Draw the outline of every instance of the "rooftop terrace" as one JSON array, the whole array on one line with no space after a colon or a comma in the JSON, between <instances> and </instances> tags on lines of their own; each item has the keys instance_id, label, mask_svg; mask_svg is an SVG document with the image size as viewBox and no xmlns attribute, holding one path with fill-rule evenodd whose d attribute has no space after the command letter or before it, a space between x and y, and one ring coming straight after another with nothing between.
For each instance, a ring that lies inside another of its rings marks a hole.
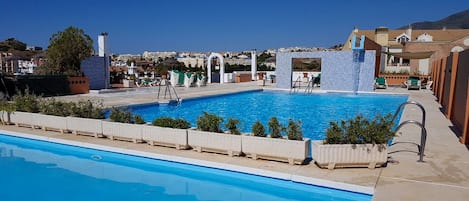
<instances>
[{"instance_id":1,"label":"rooftop terrace","mask_svg":"<svg viewBox=\"0 0 469 201\"><path fill-rule=\"evenodd\" d=\"M390 161L385 168L370 169L364 168L349 168L330 170L318 168L314 163L298 166L294 166L284 163L236 157L207 153L200 153L190 150L181 150L120 141L112 141L107 139L78 136L11 126L0 126L0 129L55 138L146 152L194 159L211 162L215 162L283 173L356 185L369 189L374 190L373 200L383 201L392 200L467 200L469 196L469 154L468 147L459 143L458 139L452 128L451 122L444 117L440 110L440 106L430 90L409 91L406 89L389 87L388 89L376 91L388 93L409 93L409 99L422 103L427 113L427 120L426 125L428 134L424 160L424 164L417 162L418 158L416 153L417 148L414 144L402 143L390 147ZM115 106L146 103L156 101L157 88L146 88L128 92L99 94L90 94L59 97L64 100L91 99L102 99L105 106ZM202 88L177 88L178 95L183 98L187 98L243 91L261 88L254 82L249 83L225 84L224 85L212 84ZM400 130L395 142L420 142L420 130L417 126L407 125ZM400 121L421 119L420 109L414 106L407 106L404 110Z\"/></svg>"}]
</instances>

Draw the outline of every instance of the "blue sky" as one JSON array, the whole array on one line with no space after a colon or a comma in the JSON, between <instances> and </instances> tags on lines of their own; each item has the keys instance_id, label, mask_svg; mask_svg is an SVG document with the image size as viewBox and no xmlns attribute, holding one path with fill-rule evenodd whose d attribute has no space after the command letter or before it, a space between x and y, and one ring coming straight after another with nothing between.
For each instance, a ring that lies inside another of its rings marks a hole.
<instances>
[{"instance_id":1,"label":"blue sky","mask_svg":"<svg viewBox=\"0 0 469 201\"><path fill-rule=\"evenodd\" d=\"M43 0L39 1L27 0L8 1L4 0L1 3L0 22L0 41L13 37L28 44L47 48L51 35L70 26L79 27L92 37L96 47L98 33L108 32L110 49L112 53L141 53L145 51L237 51L297 46L310 47L328 47L343 43L355 25L360 29L373 29L379 26L386 26L392 29L417 21L434 21L469 8L469 1L454 1L434 0L430 1L404 0L381 1L357 0L352 1L346 0L234 0L138 0L134 1L108 0L81 0L75 1L53 0Z\"/></svg>"}]
</instances>

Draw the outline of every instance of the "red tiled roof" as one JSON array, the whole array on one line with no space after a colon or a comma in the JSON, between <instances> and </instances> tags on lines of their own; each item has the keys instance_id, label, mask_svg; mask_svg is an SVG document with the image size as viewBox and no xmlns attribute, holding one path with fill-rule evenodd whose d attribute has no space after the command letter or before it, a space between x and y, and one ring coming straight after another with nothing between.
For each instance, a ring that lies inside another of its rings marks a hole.
<instances>
[{"instance_id":1,"label":"red tiled roof","mask_svg":"<svg viewBox=\"0 0 469 201\"><path fill-rule=\"evenodd\" d=\"M469 35L469 29L448 29L444 30L412 30L411 34L412 36L411 42L417 39L417 37L425 33L426 33L432 36L434 42L443 41L451 41L456 40ZM354 34L359 35L357 36L364 35L373 40L375 39L375 30L360 30ZM396 37L400 35L401 34L406 32L406 30L389 30L388 33L389 41L394 41Z\"/></svg>"}]
</instances>

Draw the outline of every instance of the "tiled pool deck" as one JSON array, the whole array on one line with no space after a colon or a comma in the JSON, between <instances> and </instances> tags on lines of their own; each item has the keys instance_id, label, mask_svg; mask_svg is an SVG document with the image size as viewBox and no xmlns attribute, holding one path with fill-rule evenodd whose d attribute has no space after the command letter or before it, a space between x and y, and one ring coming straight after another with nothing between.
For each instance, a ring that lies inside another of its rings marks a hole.
<instances>
[{"instance_id":1,"label":"tiled pool deck","mask_svg":"<svg viewBox=\"0 0 469 201\"><path fill-rule=\"evenodd\" d=\"M394 200L469 200L469 154L468 147L459 143L456 134L451 130L452 124L440 111L440 106L436 101L431 91L424 90L416 91L410 91L400 88L390 88L376 92L409 93L409 100L415 100L423 105L427 113L427 119L426 124L428 135L425 153L425 163L417 163L417 146L407 143L402 143L392 146L389 155L392 159L386 168L371 169L363 168L337 169L333 170L321 169L312 163L300 166L293 166L283 163L260 160L254 160L242 157L231 157L223 155L196 152L191 150L182 150L111 140L36 130L28 128L20 128L13 126L1 126L0 129L55 138L106 146L165 155L169 157L173 156L244 167L253 168L309 178L313 178L361 186L366 190L374 190L373 200L381 201ZM105 105L112 106L156 102L156 88L149 88L132 92L118 93L109 93L102 95L83 95L60 97L60 99L70 100L87 99L101 99ZM260 89L254 82L252 83L229 84L221 85L215 84L200 88L177 88L179 96L183 98L187 98L249 90ZM396 138L396 142L420 142L420 129L414 125L406 125L400 131L401 135ZM415 106L407 106L401 118L401 122L412 119L420 121L421 117L420 109Z\"/></svg>"}]
</instances>

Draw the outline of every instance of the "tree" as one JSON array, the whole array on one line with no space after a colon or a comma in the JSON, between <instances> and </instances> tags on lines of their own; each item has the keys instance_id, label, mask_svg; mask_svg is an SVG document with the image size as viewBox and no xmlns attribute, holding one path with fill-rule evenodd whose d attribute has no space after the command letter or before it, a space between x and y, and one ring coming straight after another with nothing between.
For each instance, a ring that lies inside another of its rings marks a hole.
<instances>
[{"instance_id":1,"label":"tree","mask_svg":"<svg viewBox=\"0 0 469 201\"><path fill-rule=\"evenodd\" d=\"M63 74L76 76L81 74L80 69L81 62L82 60L91 56L93 51L93 41L89 35L85 34L83 30L76 27L70 26L63 31L52 35L50 39L50 44L46 52L47 63L43 66L39 70L41 74Z\"/></svg>"}]
</instances>

